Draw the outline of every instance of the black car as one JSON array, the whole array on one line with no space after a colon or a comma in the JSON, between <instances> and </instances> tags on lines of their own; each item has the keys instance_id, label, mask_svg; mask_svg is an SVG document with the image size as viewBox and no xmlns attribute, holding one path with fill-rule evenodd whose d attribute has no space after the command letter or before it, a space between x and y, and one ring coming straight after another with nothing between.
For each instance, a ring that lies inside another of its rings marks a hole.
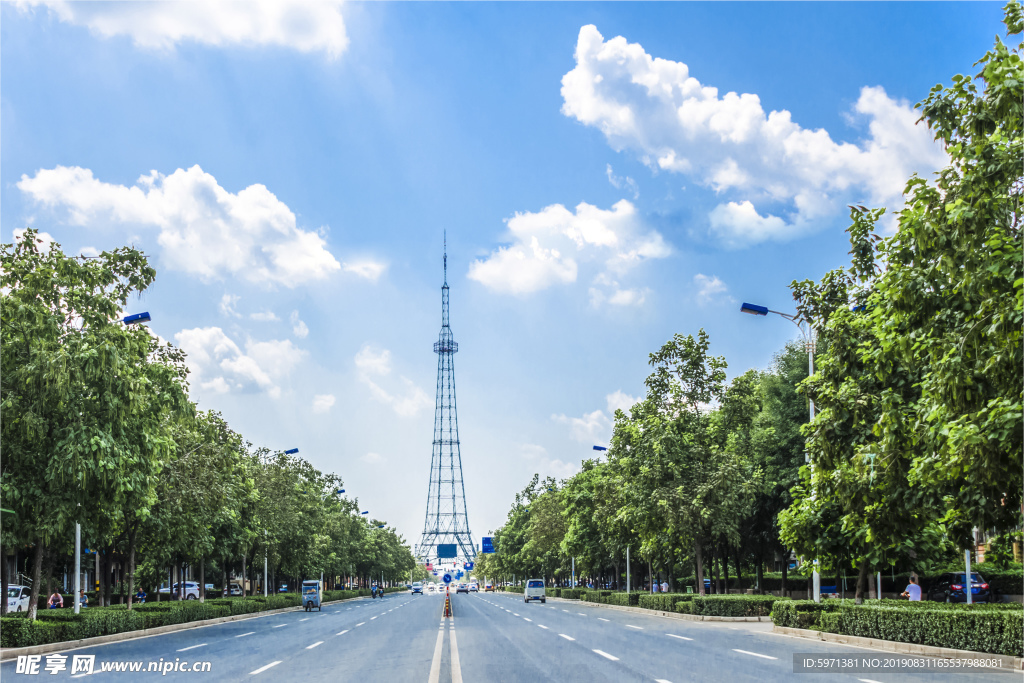
<instances>
[{"instance_id":1,"label":"black car","mask_svg":"<svg viewBox=\"0 0 1024 683\"><path fill-rule=\"evenodd\" d=\"M941 575L929 588L927 596L928 600L955 603L966 602L966 573L946 573ZM977 603L995 602L994 592L979 573L971 572L972 581L970 586L972 602Z\"/></svg>"}]
</instances>

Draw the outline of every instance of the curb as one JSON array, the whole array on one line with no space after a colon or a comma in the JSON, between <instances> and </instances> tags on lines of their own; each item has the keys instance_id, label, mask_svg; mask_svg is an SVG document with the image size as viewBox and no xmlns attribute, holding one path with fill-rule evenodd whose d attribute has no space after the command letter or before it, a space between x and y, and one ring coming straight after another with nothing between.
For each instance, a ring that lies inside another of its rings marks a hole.
<instances>
[{"instance_id":1,"label":"curb","mask_svg":"<svg viewBox=\"0 0 1024 683\"><path fill-rule=\"evenodd\" d=\"M763 617L729 617L696 615L662 611L630 606L609 605L602 603L595 603L579 600L572 600L560 598L550 597L553 601L583 605L637 613L641 614L659 616L667 618L701 622L770 622L771 618L767 616Z\"/></svg>"},{"instance_id":2,"label":"curb","mask_svg":"<svg viewBox=\"0 0 1024 683\"><path fill-rule=\"evenodd\" d=\"M64 641L33 646L0 649L0 662L10 661L24 655L39 655L79 649L112 643L156 636L168 633L277 614L304 610L300 606L229 616L157 627L69 641ZM324 606L343 603L348 601L365 599L365 595L354 598L325 602Z\"/></svg>"},{"instance_id":3,"label":"curb","mask_svg":"<svg viewBox=\"0 0 1024 683\"><path fill-rule=\"evenodd\" d=\"M886 651L901 654L952 659L991 659L998 660L1000 664L997 668L1001 670L1021 671L1024 667L1024 658L1004 655L985 653L909 643L830 633L807 629L803 629L773 625L772 631L782 635Z\"/></svg>"}]
</instances>

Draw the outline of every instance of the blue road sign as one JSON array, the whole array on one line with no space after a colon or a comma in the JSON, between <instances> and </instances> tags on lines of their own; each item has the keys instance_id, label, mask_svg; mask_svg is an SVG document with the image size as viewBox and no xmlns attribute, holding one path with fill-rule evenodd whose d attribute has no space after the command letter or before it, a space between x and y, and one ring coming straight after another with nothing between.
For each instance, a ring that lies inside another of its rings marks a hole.
<instances>
[{"instance_id":1,"label":"blue road sign","mask_svg":"<svg viewBox=\"0 0 1024 683\"><path fill-rule=\"evenodd\" d=\"M457 558L457 544L437 544L437 555L439 559Z\"/></svg>"},{"instance_id":2,"label":"blue road sign","mask_svg":"<svg viewBox=\"0 0 1024 683\"><path fill-rule=\"evenodd\" d=\"M464 569L467 570L472 570L474 567L474 563L472 561L464 563Z\"/></svg>"},{"instance_id":3,"label":"blue road sign","mask_svg":"<svg viewBox=\"0 0 1024 683\"><path fill-rule=\"evenodd\" d=\"M493 545L493 537L489 536L483 536L482 539L482 547L481 552L487 554L491 553L495 553Z\"/></svg>"},{"instance_id":4,"label":"blue road sign","mask_svg":"<svg viewBox=\"0 0 1024 683\"><path fill-rule=\"evenodd\" d=\"M445 584L447 584L451 583L452 579L451 574L445 573L442 579Z\"/></svg>"}]
</instances>

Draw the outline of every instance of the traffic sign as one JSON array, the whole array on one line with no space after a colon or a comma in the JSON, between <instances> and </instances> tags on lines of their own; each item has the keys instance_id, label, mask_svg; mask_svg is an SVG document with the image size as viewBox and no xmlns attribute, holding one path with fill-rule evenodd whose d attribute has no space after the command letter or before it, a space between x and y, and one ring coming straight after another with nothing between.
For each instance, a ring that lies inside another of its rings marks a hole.
<instances>
[{"instance_id":1,"label":"traffic sign","mask_svg":"<svg viewBox=\"0 0 1024 683\"><path fill-rule=\"evenodd\" d=\"M445 584L450 584L452 580L451 574L445 573L442 579Z\"/></svg>"},{"instance_id":2,"label":"traffic sign","mask_svg":"<svg viewBox=\"0 0 1024 683\"><path fill-rule=\"evenodd\" d=\"M437 555L439 559L453 558L457 557L457 544L437 544Z\"/></svg>"},{"instance_id":3,"label":"traffic sign","mask_svg":"<svg viewBox=\"0 0 1024 683\"><path fill-rule=\"evenodd\" d=\"M464 564L464 569L467 570L472 570L474 567L474 562L470 561Z\"/></svg>"},{"instance_id":4,"label":"traffic sign","mask_svg":"<svg viewBox=\"0 0 1024 683\"><path fill-rule=\"evenodd\" d=\"M482 547L481 552L487 554L496 553L493 545L493 537L489 536L483 536L482 539Z\"/></svg>"}]
</instances>

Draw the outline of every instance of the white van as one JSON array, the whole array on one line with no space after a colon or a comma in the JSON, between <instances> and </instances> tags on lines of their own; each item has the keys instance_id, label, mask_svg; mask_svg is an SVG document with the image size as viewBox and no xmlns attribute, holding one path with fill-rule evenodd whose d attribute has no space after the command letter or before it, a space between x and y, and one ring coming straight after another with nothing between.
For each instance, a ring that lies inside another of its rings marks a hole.
<instances>
[{"instance_id":1,"label":"white van","mask_svg":"<svg viewBox=\"0 0 1024 683\"><path fill-rule=\"evenodd\" d=\"M545 584L544 579L529 579L524 590L524 602L528 603L531 600L538 600L543 603L546 603Z\"/></svg>"}]
</instances>

